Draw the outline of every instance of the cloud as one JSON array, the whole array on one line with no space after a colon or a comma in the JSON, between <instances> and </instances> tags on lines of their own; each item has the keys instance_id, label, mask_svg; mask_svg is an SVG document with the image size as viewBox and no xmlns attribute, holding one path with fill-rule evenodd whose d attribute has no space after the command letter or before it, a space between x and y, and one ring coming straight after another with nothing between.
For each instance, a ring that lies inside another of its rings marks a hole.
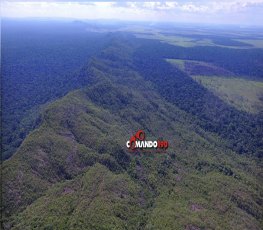
<instances>
[{"instance_id":1,"label":"cloud","mask_svg":"<svg viewBox=\"0 0 263 230\"><path fill-rule=\"evenodd\" d=\"M229 24L233 23L238 24L255 24L263 25L263 16L262 12L263 6L263 0L236 0L222 1L208 0L186 1L179 0L175 1L92 1L78 0L74 1L66 0L44 0L40 1L34 0L5 0L1 2L2 14L5 17L54 17L88 19L110 19L133 20L162 21L188 22L225 23Z\"/></svg>"},{"instance_id":2,"label":"cloud","mask_svg":"<svg viewBox=\"0 0 263 230\"><path fill-rule=\"evenodd\" d=\"M114 7L125 7L134 9L138 9L138 8L147 10L164 11L176 10L186 12L198 13L207 12L207 13L211 12L228 11L226 12L233 11L241 11L245 9L245 8L263 6L263 0L240 0L218 1L210 1L195 1L195 3L190 1L186 2L187 1L142 1L138 2L130 1L120 1L113 4Z\"/></svg>"},{"instance_id":3,"label":"cloud","mask_svg":"<svg viewBox=\"0 0 263 230\"><path fill-rule=\"evenodd\" d=\"M115 2L113 6L116 7L126 7L132 9L136 9L153 10L169 10L176 9L176 7L180 4L176 1L142 1L138 2L130 1L123 2L123 1L121 2Z\"/></svg>"},{"instance_id":4,"label":"cloud","mask_svg":"<svg viewBox=\"0 0 263 230\"><path fill-rule=\"evenodd\" d=\"M228 12L233 11L231 12L243 11L253 6L258 6L263 5L263 0L240 0L238 1L223 1L219 3L215 2L215 1L208 4L210 10L213 12L225 11Z\"/></svg>"}]
</instances>

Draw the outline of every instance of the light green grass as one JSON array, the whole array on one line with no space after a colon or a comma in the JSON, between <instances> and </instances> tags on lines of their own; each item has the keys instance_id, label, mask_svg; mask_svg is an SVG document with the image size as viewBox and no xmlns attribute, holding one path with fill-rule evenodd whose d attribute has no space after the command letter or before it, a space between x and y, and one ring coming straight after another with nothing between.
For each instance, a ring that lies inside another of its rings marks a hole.
<instances>
[{"instance_id":1,"label":"light green grass","mask_svg":"<svg viewBox=\"0 0 263 230\"><path fill-rule=\"evenodd\" d=\"M236 41L238 41L242 42L247 43L254 46L254 48L263 48L263 39L236 39Z\"/></svg>"},{"instance_id":2,"label":"light green grass","mask_svg":"<svg viewBox=\"0 0 263 230\"><path fill-rule=\"evenodd\" d=\"M186 71L185 67L185 63L188 62L188 63L197 64L203 66L211 67L215 68L219 68L218 67L210 63L201 61L190 60L178 59L164 59L170 63L175 65L180 69L184 71Z\"/></svg>"},{"instance_id":3,"label":"light green grass","mask_svg":"<svg viewBox=\"0 0 263 230\"><path fill-rule=\"evenodd\" d=\"M165 35L155 31L150 32L153 34L148 34L144 31L143 31L135 30L137 31L133 31L136 37L138 38L151 39L158 40L162 42L167 43L171 45L186 47L203 46L215 46L224 48L241 49L247 49L252 47L242 46L238 46L222 45L214 43L213 40L204 38L206 39L195 40L197 39L181 36L169 35ZM236 41L239 41L254 45L255 48L263 48L263 44L262 40L250 40L236 39Z\"/></svg>"},{"instance_id":4,"label":"light green grass","mask_svg":"<svg viewBox=\"0 0 263 230\"><path fill-rule=\"evenodd\" d=\"M246 79L224 77L218 76L219 77L213 76L205 76L195 75L197 76L192 76L195 80L213 92L223 100L229 104L240 110L252 113L257 113L263 110L263 102L259 99L263 97L263 82L246 80ZM185 71L189 74L191 74L185 70L185 64L187 62L203 66L209 67L213 69L219 68L212 64L200 61L187 60L179 59L167 59L165 60L174 65L181 70Z\"/></svg>"},{"instance_id":5,"label":"light green grass","mask_svg":"<svg viewBox=\"0 0 263 230\"><path fill-rule=\"evenodd\" d=\"M263 97L263 82L253 81L243 79L235 78L216 77L200 76L193 76L193 80L194 79L201 84L213 92L223 100L229 104L235 107L240 110L252 113L257 113L263 110L263 102L259 99Z\"/></svg>"},{"instance_id":6,"label":"light green grass","mask_svg":"<svg viewBox=\"0 0 263 230\"><path fill-rule=\"evenodd\" d=\"M171 64L176 66L176 67L190 75L202 75L204 76L208 74L209 72L209 76L214 76L212 75L221 76L234 76L234 73L231 72L223 68L208 62L198 61L193 60L175 59L164 59ZM205 70L197 70L197 72L193 71L194 67L191 71L191 68L187 68L188 66L205 68L203 69Z\"/></svg>"},{"instance_id":7,"label":"light green grass","mask_svg":"<svg viewBox=\"0 0 263 230\"><path fill-rule=\"evenodd\" d=\"M187 47L202 46L207 46L216 45L209 39L204 39L197 41L196 41L193 39L188 37L178 36L169 36L158 33L148 34L135 33L136 37L141 38L158 40L172 45L179 46Z\"/></svg>"},{"instance_id":8,"label":"light green grass","mask_svg":"<svg viewBox=\"0 0 263 230\"><path fill-rule=\"evenodd\" d=\"M185 60L181 59L165 59L166 61L174 65L180 69L180 70L184 71L185 69Z\"/></svg>"}]
</instances>

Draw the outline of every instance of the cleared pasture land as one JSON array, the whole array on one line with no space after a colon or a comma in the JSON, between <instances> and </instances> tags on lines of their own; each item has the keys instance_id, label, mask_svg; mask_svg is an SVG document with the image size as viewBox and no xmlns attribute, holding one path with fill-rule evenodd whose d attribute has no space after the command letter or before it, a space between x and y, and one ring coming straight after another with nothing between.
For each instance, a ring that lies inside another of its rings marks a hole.
<instances>
[{"instance_id":1,"label":"cleared pasture land","mask_svg":"<svg viewBox=\"0 0 263 230\"><path fill-rule=\"evenodd\" d=\"M219 97L227 103L235 107L240 110L252 113L257 113L263 110L263 82L257 81L253 81L237 78L216 77L204 76L192 76L192 78L205 87L210 90Z\"/></svg>"}]
</instances>

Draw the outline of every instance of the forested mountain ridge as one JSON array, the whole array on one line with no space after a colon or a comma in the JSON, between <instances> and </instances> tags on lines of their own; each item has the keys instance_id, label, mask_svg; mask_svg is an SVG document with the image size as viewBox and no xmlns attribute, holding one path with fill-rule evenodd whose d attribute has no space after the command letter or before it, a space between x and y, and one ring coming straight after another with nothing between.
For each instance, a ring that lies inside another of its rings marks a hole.
<instances>
[{"instance_id":1,"label":"forested mountain ridge","mask_svg":"<svg viewBox=\"0 0 263 230\"><path fill-rule=\"evenodd\" d=\"M192 90L198 95L198 90L218 101L174 66L164 64L177 81L168 81L171 74L159 75L157 62L145 62L144 58L138 64L138 49L143 49L129 36L117 34L100 54L90 60L77 77L85 82L82 88L71 92L48 106L43 112L39 128L35 130L28 136L15 154L2 164L3 176L3 208L4 214L3 223L5 229L47 228L80 229L166 229L212 228L229 229L260 229L262 225L262 167L261 160L252 155L240 155L228 147L230 138L218 135L217 130L206 129L198 115L180 104L182 89L181 83L185 83L184 91L188 97ZM128 152L124 143L139 129L143 129L149 138L157 138L162 136L169 141L170 145L166 153ZM194 107L194 101L185 97L186 106ZM156 71L149 73L148 65ZM171 85L179 98L169 89ZM166 85L162 84L160 77L164 78ZM170 96L164 93L165 88Z\"/></svg>"},{"instance_id":2,"label":"forested mountain ridge","mask_svg":"<svg viewBox=\"0 0 263 230\"><path fill-rule=\"evenodd\" d=\"M88 61L91 56L96 55L106 46L117 31L126 26L125 23L104 25L92 22L72 21L46 21L8 20L4 19L2 23L2 60L3 118L3 151L2 160L8 159L20 145L28 133L38 126L40 111L50 102L64 95L71 90L78 88L86 84L82 79L77 77L82 66ZM173 58L186 61L186 67L191 75L206 74L211 75L215 73L242 78L250 80L262 79L262 64L263 60L262 49L257 48L261 32L246 30L231 35L226 31L218 31L211 28L206 29L202 28L203 32L190 35L188 30L184 28L175 28L168 33L172 25L167 28L162 25L150 26L144 25L142 29L137 29L133 36L140 31L141 35L150 35L159 34L170 39L185 39L191 43L190 47L178 45L171 45L157 40L141 39L133 39L133 48L140 47L136 52L137 57L141 55L151 65L149 58L155 59L155 66L161 65L166 68L161 58L166 59ZM251 150L255 143L249 144L250 148L243 148L239 140L234 143L230 143L235 149L241 153L255 152L255 149ZM213 43L197 43L211 37ZM255 104L262 100L262 95L257 95L257 100L251 99ZM245 47L240 43L240 39L247 43ZM260 114L256 123L261 123ZM241 134L250 141L251 137ZM217 47L217 42L225 45ZM125 31L133 30L128 26ZM245 106L245 108L251 108L251 105ZM241 100L246 101L241 95ZM218 129L212 126L212 130ZM203 66L197 65L202 62ZM261 155L260 151L255 154ZM116 31L109 33L105 31ZM142 71L139 66L138 71ZM249 116L246 120L251 120ZM249 45L252 41L253 46Z\"/></svg>"},{"instance_id":3,"label":"forested mountain ridge","mask_svg":"<svg viewBox=\"0 0 263 230\"><path fill-rule=\"evenodd\" d=\"M2 160L8 159L16 150L30 131L37 127L39 123L39 117L41 109L50 102L64 95L70 91L81 87L86 84L83 80L76 78L80 69L86 64L90 57L100 51L103 47L107 45L108 37L101 33L94 33L85 31L85 25L81 25L70 22L56 21L51 23L48 21L29 21L3 20L1 28L2 29L1 50L2 57L1 62L3 110L2 109L3 129L3 149Z\"/></svg>"}]
</instances>

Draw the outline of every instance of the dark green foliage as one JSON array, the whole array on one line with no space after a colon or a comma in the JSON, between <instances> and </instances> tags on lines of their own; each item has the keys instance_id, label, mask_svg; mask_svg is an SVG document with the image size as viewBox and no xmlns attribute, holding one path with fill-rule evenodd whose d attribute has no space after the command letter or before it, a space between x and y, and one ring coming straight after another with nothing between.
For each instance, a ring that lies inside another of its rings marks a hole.
<instances>
[{"instance_id":1,"label":"dark green foliage","mask_svg":"<svg viewBox=\"0 0 263 230\"><path fill-rule=\"evenodd\" d=\"M70 22L38 22L16 21L4 20L2 24L2 61L1 65L3 98L3 159L9 158L20 145L26 135L38 125L39 111L42 105L64 95L71 90L78 88L86 84L88 80L78 76L78 71L88 61L89 57L99 51L108 41L104 34L92 33L87 33L85 25L81 25Z\"/></svg>"},{"instance_id":2,"label":"dark green foliage","mask_svg":"<svg viewBox=\"0 0 263 230\"><path fill-rule=\"evenodd\" d=\"M262 229L262 161L252 155L238 155L227 146L231 138L225 134L227 128L222 126L223 122L236 124L236 119L244 118L247 123L247 114L238 112L228 107L224 103L193 81L185 74L156 58L138 61L133 59L135 41L128 36L122 37L118 34L110 36L111 42L101 55L91 59L76 77L87 84L80 89L71 92L50 104L42 112L42 119L38 128L28 135L15 154L1 165L3 176L3 221L5 229L182 229L190 228L209 229ZM165 152L129 152L125 146L126 142L139 129L143 129L147 134L147 140L163 138L169 141L169 149ZM250 120L256 130L261 131L254 120ZM244 131L246 124L238 120L243 127L239 130ZM216 116L218 111L226 115L222 117ZM247 148L244 143L240 142L240 148ZM212 102L219 106L220 110L212 106ZM241 134L238 138L243 141Z\"/></svg>"},{"instance_id":3,"label":"dark green foliage","mask_svg":"<svg viewBox=\"0 0 263 230\"><path fill-rule=\"evenodd\" d=\"M233 176L235 178L239 178L231 169L223 165L211 164L207 162L203 161L200 162L199 161L195 167L198 171L200 171L204 173L207 173L213 171L217 171L224 174L224 175L229 176Z\"/></svg>"},{"instance_id":4,"label":"dark green foliage","mask_svg":"<svg viewBox=\"0 0 263 230\"><path fill-rule=\"evenodd\" d=\"M196 41L198 41L204 39L211 39L213 43L217 44L218 45L233 47L253 47L252 45L247 43L235 40L233 39L237 39L241 38L239 36L235 36L233 32L233 34L225 34L224 36L220 35L220 31L216 31L215 29L214 33L218 33L218 35L214 35L204 34L205 35L197 34L190 35L188 34L184 34L184 37L186 37L194 39ZM175 35L181 36L181 34L179 33L174 32L172 33L167 32L163 32L160 34L168 35L177 36ZM251 37L247 36L245 37L248 38L252 39L254 38L253 35ZM210 28L210 32L214 29ZM243 37L244 39L244 34ZM180 32L180 29L179 30Z\"/></svg>"},{"instance_id":5,"label":"dark green foliage","mask_svg":"<svg viewBox=\"0 0 263 230\"><path fill-rule=\"evenodd\" d=\"M242 77L245 76L249 76L257 78L262 78L263 74L262 64L263 60L263 49L233 49L210 46L199 46L195 47L187 48L161 43L159 41L147 40L141 40L142 46L140 52L144 54L142 61L146 61L145 57L153 59L163 58L174 59L180 59L189 60L202 61L214 64Z\"/></svg>"},{"instance_id":6,"label":"dark green foliage","mask_svg":"<svg viewBox=\"0 0 263 230\"><path fill-rule=\"evenodd\" d=\"M78 177L73 181L61 183L53 189L49 191L47 195L42 197L22 214L17 216L17 225L12 229L36 228L69 229L138 229L143 219L144 212L143 207L140 203L140 192L141 188L126 175L117 175L112 173L100 164L96 164L88 170L82 175ZM45 213L37 218L34 217L36 211Z\"/></svg>"},{"instance_id":7,"label":"dark green foliage","mask_svg":"<svg viewBox=\"0 0 263 230\"><path fill-rule=\"evenodd\" d=\"M259 157L262 157L261 153L263 146L262 140L263 126L262 114L256 115L249 114L245 112L241 112L228 105L205 88L197 83L188 75L159 57L157 57L154 48L150 50L149 47L150 41L149 44L141 46L137 51L135 57L135 62L137 69L145 78L147 80L151 81L160 94L166 99L180 108L198 118L198 124L202 126L205 130L219 134L222 138L227 139L231 148L241 154L246 153L252 154ZM159 56L165 55L160 52ZM158 47L154 42L152 45L156 45Z\"/></svg>"},{"instance_id":8,"label":"dark green foliage","mask_svg":"<svg viewBox=\"0 0 263 230\"><path fill-rule=\"evenodd\" d=\"M221 68L217 66L210 65L202 62L189 61L185 61L184 64L184 70L190 75L195 75L214 76L229 76L233 77L235 75L229 71L227 71L223 68Z\"/></svg>"}]
</instances>

